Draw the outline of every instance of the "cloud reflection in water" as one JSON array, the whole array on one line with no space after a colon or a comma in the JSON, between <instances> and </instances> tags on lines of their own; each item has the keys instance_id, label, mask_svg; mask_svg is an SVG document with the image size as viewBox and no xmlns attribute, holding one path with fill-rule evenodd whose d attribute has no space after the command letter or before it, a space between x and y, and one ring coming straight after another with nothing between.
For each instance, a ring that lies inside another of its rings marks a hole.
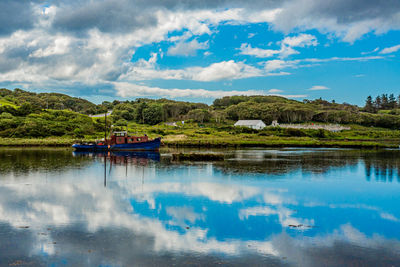
<instances>
[{"instance_id":1,"label":"cloud reflection in water","mask_svg":"<svg viewBox=\"0 0 400 267\"><path fill-rule=\"evenodd\" d=\"M12 167L7 170L1 167L0 194L0 237L4 245L0 245L0 265L6 265L18 260L37 264L66 263L72 265L128 265L134 263L141 265L158 265L185 264L192 262L211 264L218 262L235 265L243 263L316 266L356 261L365 264L394 264L400 262L400 234L393 230L399 227L400 208L394 204L399 198L400 183L394 182L390 184L371 181L365 178L365 156L348 151L319 152L313 151L280 154L276 150L275 164L280 161L290 167L285 172L277 174L272 171L237 172L241 165L240 161L233 168L231 163L221 166L210 163L184 165L162 161L115 158L110 171L110 159L107 157L107 188L103 185L104 158L70 157L63 155L65 167L52 170L50 166L33 166L43 154L53 153L51 157L61 157L56 151L20 155L21 151L6 151L21 159L18 164L24 164L24 159L31 164L23 176L15 173L14 161L3 162L1 166ZM336 163L326 167L323 172L309 172L310 168L317 168L322 160L336 157ZM259 160L268 166L270 152L254 151L265 155ZM372 158L381 163L385 162L385 157L374 154ZM386 160L386 166L395 164ZM83 163L76 165L78 160Z\"/></svg>"}]
</instances>

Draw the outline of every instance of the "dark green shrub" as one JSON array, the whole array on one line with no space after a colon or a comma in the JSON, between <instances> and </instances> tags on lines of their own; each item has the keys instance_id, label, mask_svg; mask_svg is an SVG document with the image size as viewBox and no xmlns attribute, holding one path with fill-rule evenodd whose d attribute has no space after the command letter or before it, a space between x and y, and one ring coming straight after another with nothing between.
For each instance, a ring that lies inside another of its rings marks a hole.
<instances>
[{"instance_id":1,"label":"dark green shrub","mask_svg":"<svg viewBox=\"0 0 400 267\"><path fill-rule=\"evenodd\" d=\"M166 132L164 130L160 129L152 129L148 132L154 133L160 135L166 135Z\"/></svg>"},{"instance_id":2,"label":"dark green shrub","mask_svg":"<svg viewBox=\"0 0 400 267\"><path fill-rule=\"evenodd\" d=\"M84 138L83 132L82 129L78 128L77 127L74 131L74 134L76 138Z\"/></svg>"},{"instance_id":3,"label":"dark green shrub","mask_svg":"<svg viewBox=\"0 0 400 267\"><path fill-rule=\"evenodd\" d=\"M285 134L286 136L301 137L307 136L307 135L304 130L300 129L292 128L289 128L285 129Z\"/></svg>"}]
</instances>

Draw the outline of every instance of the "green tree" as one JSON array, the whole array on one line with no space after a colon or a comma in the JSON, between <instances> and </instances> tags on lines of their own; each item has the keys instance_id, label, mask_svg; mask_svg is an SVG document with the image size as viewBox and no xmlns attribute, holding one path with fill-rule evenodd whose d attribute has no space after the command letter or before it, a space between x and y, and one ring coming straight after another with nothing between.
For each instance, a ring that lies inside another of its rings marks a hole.
<instances>
[{"instance_id":1,"label":"green tree","mask_svg":"<svg viewBox=\"0 0 400 267\"><path fill-rule=\"evenodd\" d=\"M395 94L390 94L388 100L388 104L390 109L395 109L397 106L396 99L394 95Z\"/></svg>"},{"instance_id":2,"label":"green tree","mask_svg":"<svg viewBox=\"0 0 400 267\"><path fill-rule=\"evenodd\" d=\"M375 109L378 110L382 109L382 104L381 97L379 96L377 96L374 102Z\"/></svg>"},{"instance_id":3,"label":"green tree","mask_svg":"<svg viewBox=\"0 0 400 267\"><path fill-rule=\"evenodd\" d=\"M119 120L114 123L116 127L117 126L127 126L128 122L124 119L121 119Z\"/></svg>"},{"instance_id":4,"label":"green tree","mask_svg":"<svg viewBox=\"0 0 400 267\"><path fill-rule=\"evenodd\" d=\"M366 100L366 101L364 109L366 112L370 112L371 113L375 112L374 106L372 101L372 97L370 96L368 96Z\"/></svg>"},{"instance_id":5,"label":"green tree","mask_svg":"<svg viewBox=\"0 0 400 267\"><path fill-rule=\"evenodd\" d=\"M388 98L387 94L382 94L381 99L381 108L384 109L388 109L389 105Z\"/></svg>"},{"instance_id":6,"label":"green tree","mask_svg":"<svg viewBox=\"0 0 400 267\"><path fill-rule=\"evenodd\" d=\"M163 121L163 110L161 106L161 105L156 104L152 104L142 110L143 122L146 124L154 125L159 123Z\"/></svg>"},{"instance_id":7,"label":"green tree","mask_svg":"<svg viewBox=\"0 0 400 267\"><path fill-rule=\"evenodd\" d=\"M18 110L18 114L21 116L25 116L33 112L33 109L31 104L29 103L25 103L23 104L22 104L20 108Z\"/></svg>"},{"instance_id":8,"label":"green tree","mask_svg":"<svg viewBox=\"0 0 400 267\"><path fill-rule=\"evenodd\" d=\"M196 122L202 123L207 122L209 121L211 117L211 114L208 110L204 109L193 109L195 110L191 110L188 114L188 118L193 120Z\"/></svg>"},{"instance_id":9,"label":"green tree","mask_svg":"<svg viewBox=\"0 0 400 267\"><path fill-rule=\"evenodd\" d=\"M134 113L133 111L123 110L120 115L124 120L129 121L133 120L134 118Z\"/></svg>"},{"instance_id":10,"label":"green tree","mask_svg":"<svg viewBox=\"0 0 400 267\"><path fill-rule=\"evenodd\" d=\"M148 106L146 102L141 102L138 106L136 111L136 115L135 118L136 122L144 124L145 123L144 110L148 108Z\"/></svg>"}]
</instances>

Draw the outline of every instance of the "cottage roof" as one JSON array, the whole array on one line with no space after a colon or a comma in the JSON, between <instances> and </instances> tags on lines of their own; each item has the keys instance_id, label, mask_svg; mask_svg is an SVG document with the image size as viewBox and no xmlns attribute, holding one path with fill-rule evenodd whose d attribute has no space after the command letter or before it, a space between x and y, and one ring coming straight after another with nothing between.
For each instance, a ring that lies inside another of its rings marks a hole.
<instances>
[{"instance_id":1,"label":"cottage roof","mask_svg":"<svg viewBox=\"0 0 400 267\"><path fill-rule=\"evenodd\" d=\"M242 126L247 126L256 125L260 123L264 124L265 123L261 120L238 120L235 124L235 125Z\"/></svg>"}]
</instances>

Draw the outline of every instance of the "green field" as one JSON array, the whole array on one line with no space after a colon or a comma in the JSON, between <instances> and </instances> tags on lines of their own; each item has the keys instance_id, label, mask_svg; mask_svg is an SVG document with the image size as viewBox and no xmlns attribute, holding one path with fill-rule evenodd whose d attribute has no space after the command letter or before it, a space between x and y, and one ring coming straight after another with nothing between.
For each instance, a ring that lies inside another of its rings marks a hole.
<instances>
[{"instance_id":1,"label":"green field","mask_svg":"<svg viewBox=\"0 0 400 267\"><path fill-rule=\"evenodd\" d=\"M181 147L253 147L257 146L264 147L288 146L301 147L337 147L370 148L397 148L400 143L400 131L381 128L366 127L355 125L351 125L351 130L346 130L334 133L323 130L311 130L285 129L268 127L259 131L250 129L233 127L229 124L224 125L209 123L205 124L189 123L179 127L166 126L162 124L152 126L133 123L128 124L128 130L131 134L140 136L146 134L151 138L162 136L162 142L164 146ZM59 137L33 138L0 138L0 146L70 146L79 138L68 136L61 136ZM79 140L93 141L104 137L104 132L99 131L94 134L84 136ZM126 130L126 127L114 127L115 130Z\"/></svg>"}]
</instances>

